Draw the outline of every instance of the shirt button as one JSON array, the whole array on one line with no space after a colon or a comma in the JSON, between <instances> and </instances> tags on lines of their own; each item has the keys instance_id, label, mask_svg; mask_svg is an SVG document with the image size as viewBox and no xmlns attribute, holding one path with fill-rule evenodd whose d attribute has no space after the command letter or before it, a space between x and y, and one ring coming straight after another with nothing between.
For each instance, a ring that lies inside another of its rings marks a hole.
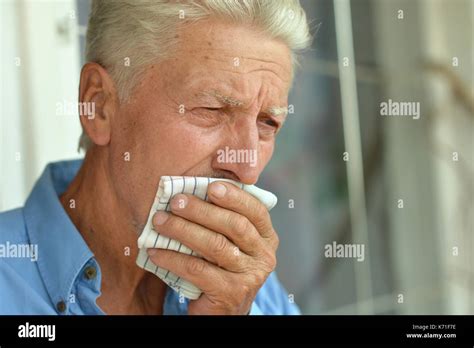
<instances>
[{"instance_id":1,"label":"shirt button","mask_svg":"<svg viewBox=\"0 0 474 348\"><path fill-rule=\"evenodd\" d=\"M66 305L64 301L59 301L56 306L58 311L62 313L66 310Z\"/></svg>"},{"instance_id":2,"label":"shirt button","mask_svg":"<svg viewBox=\"0 0 474 348\"><path fill-rule=\"evenodd\" d=\"M87 266L84 272L84 277L85 275L86 279L90 280L95 278L97 274L96 269L96 268L92 266Z\"/></svg>"}]
</instances>

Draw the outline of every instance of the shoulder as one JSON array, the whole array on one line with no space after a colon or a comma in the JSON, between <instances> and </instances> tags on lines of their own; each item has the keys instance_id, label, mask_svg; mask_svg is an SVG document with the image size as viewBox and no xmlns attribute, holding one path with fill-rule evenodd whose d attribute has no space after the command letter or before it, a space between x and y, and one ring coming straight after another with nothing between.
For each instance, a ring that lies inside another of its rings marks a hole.
<instances>
[{"instance_id":1,"label":"shoulder","mask_svg":"<svg viewBox=\"0 0 474 348\"><path fill-rule=\"evenodd\" d=\"M13 243L24 243L28 241L28 237L27 237L24 217L23 212L23 208L18 208L16 209L0 213L0 244L5 244L6 242Z\"/></svg>"},{"instance_id":2,"label":"shoulder","mask_svg":"<svg viewBox=\"0 0 474 348\"><path fill-rule=\"evenodd\" d=\"M36 264L31 257L24 257L25 251L30 248L30 242L28 237L22 208L16 209L0 213L0 293L2 294L0 300L0 314L47 314L51 311L48 305L47 296Z\"/></svg>"}]
</instances>

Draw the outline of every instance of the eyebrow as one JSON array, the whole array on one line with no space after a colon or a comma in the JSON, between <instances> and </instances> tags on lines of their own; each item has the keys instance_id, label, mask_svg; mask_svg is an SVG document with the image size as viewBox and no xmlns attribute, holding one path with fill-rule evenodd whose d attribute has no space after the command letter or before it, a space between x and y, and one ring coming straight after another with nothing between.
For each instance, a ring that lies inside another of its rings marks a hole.
<instances>
[{"instance_id":1,"label":"eyebrow","mask_svg":"<svg viewBox=\"0 0 474 348\"><path fill-rule=\"evenodd\" d=\"M224 104L227 105L236 107L237 106L241 106L244 104L243 101L236 99L232 97L223 95L216 91L213 91L209 92L205 92L204 94L213 96L214 97Z\"/></svg>"},{"instance_id":2,"label":"eyebrow","mask_svg":"<svg viewBox=\"0 0 474 348\"><path fill-rule=\"evenodd\" d=\"M232 97L223 95L216 91L210 91L202 93L205 95L210 95L214 97L224 104L227 105L234 107L241 106L245 103L244 102L240 100L236 99ZM285 107L271 106L273 107L268 108L265 112L273 116L286 116L288 113L288 109L289 108Z\"/></svg>"},{"instance_id":3,"label":"eyebrow","mask_svg":"<svg viewBox=\"0 0 474 348\"><path fill-rule=\"evenodd\" d=\"M282 107L272 106L274 107L270 107L267 112L273 116L286 116L288 113L288 108L286 107Z\"/></svg>"}]
</instances>

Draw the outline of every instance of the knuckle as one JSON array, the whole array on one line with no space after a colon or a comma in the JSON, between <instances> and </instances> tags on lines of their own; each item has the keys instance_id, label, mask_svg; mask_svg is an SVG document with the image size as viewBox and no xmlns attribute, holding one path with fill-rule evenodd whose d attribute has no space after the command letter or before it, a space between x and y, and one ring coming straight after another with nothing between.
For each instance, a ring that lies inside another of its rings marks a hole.
<instances>
[{"instance_id":1,"label":"knuckle","mask_svg":"<svg viewBox=\"0 0 474 348\"><path fill-rule=\"evenodd\" d=\"M270 251L266 251L262 256L262 267L261 265L262 270L268 273L271 273L276 267L277 263L277 259L275 253Z\"/></svg>"},{"instance_id":2,"label":"knuckle","mask_svg":"<svg viewBox=\"0 0 474 348\"><path fill-rule=\"evenodd\" d=\"M280 239L277 233L275 231L274 236L274 242L275 250L279 247L280 241Z\"/></svg>"},{"instance_id":3,"label":"knuckle","mask_svg":"<svg viewBox=\"0 0 474 348\"><path fill-rule=\"evenodd\" d=\"M247 246L255 243L257 235L258 234L251 222L244 216L238 217L233 217L234 220L229 223L230 228L232 232L233 238L243 245Z\"/></svg>"},{"instance_id":4,"label":"knuckle","mask_svg":"<svg viewBox=\"0 0 474 348\"><path fill-rule=\"evenodd\" d=\"M205 262L201 259L195 258L189 260L186 264L186 270L189 274L196 275L201 275L204 271L206 266Z\"/></svg>"},{"instance_id":5,"label":"knuckle","mask_svg":"<svg viewBox=\"0 0 474 348\"><path fill-rule=\"evenodd\" d=\"M242 271L246 271L248 269L247 264L244 260L244 258L240 256L236 255L233 260L236 267L238 269Z\"/></svg>"},{"instance_id":6,"label":"knuckle","mask_svg":"<svg viewBox=\"0 0 474 348\"><path fill-rule=\"evenodd\" d=\"M269 212L267 210L263 205L264 204L259 204L252 210L254 210L256 218L256 222L257 226L255 226L259 229L262 229L268 226L268 221L271 221L270 218Z\"/></svg>"},{"instance_id":7,"label":"knuckle","mask_svg":"<svg viewBox=\"0 0 474 348\"><path fill-rule=\"evenodd\" d=\"M244 209L247 210L252 211L254 208L252 204L253 203L251 199L248 198L250 197L244 197L246 198L242 200L241 203Z\"/></svg>"},{"instance_id":8,"label":"knuckle","mask_svg":"<svg viewBox=\"0 0 474 348\"><path fill-rule=\"evenodd\" d=\"M248 260L245 256L244 257L238 248L239 247L234 247L232 261L236 268L244 272L249 270L251 269L250 264Z\"/></svg>"},{"instance_id":9,"label":"knuckle","mask_svg":"<svg viewBox=\"0 0 474 348\"><path fill-rule=\"evenodd\" d=\"M269 261L270 271L269 273L275 270L275 269L277 265L277 259L275 255L272 255Z\"/></svg>"},{"instance_id":10,"label":"knuckle","mask_svg":"<svg viewBox=\"0 0 474 348\"><path fill-rule=\"evenodd\" d=\"M224 252L226 249L228 244L227 239L225 236L219 233L215 233L213 237L210 238L210 247L212 251L216 254L220 254Z\"/></svg>"},{"instance_id":11,"label":"knuckle","mask_svg":"<svg viewBox=\"0 0 474 348\"><path fill-rule=\"evenodd\" d=\"M245 298L250 297L253 291L253 287L252 285L244 284L240 287L240 294L239 298ZM257 284L259 283L254 283Z\"/></svg>"},{"instance_id":12,"label":"knuckle","mask_svg":"<svg viewBox=\"0 0 474 348\"><path fill-rule=\"evenodd\" d=\"M258 203L254 209L257 215L258 216L262 218L263 219L265 219L270 216L269 215L268 210L264 207L262 203Z\"/></svg>"},{"instance_id":13,"label":"knuckle","mask_svg":"<svg viewBox=\"0 0 474 348\"><path fill-rule=\"evenodd\" d=\"M236 233L236 237L237 237L239 243L244 247L252 248L252 249L258 245L258 233L252 229L252 230L248 229L247 230L243 230Z\"/></svg>"},{"instance_id":14,"label":"knuckle","mask_svg":"<svg viewBox=\"0 0 474 348\"><path fill-rule=\"evenodd\" d=\"M250 226L250 222L249 221L246 217L242 216L231 216L233 217L229 218L230 222L229 224L234 232L244 235L247 230L249 230Z\"/></svg>"},{"instance_id":15,"label":"knuckle","mask_svg":"<svg viewBox=\"0 0 474 348\"><path fill-rule=\"evenodd\" d=\"M250 283L251 285L245 287L248 287L248 290L246 291L250 292L254 287L260 287L265 281L267 277L267 276L264 272L258 271L260 272L255 272L251 273Z\"/></svg>"}]
</instances>

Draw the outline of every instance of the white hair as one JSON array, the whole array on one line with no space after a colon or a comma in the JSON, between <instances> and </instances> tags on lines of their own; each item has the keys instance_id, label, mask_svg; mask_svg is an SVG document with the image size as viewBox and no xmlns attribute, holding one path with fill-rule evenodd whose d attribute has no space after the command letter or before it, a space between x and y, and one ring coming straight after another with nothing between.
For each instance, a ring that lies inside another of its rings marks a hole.
<instances>
[{"instance_id":1,"label":"white hair","mask_svg":"<svg viewBox=\"0 0 474 348\"><path fill-rule=\"evenodd\" d=\"M172 48L177 42L175 36L179 25L211 17L220 18L239 24L249 24L261 30L272 38L282 40L291 51L293 66L297 65L297 54L310 45L311 37L305 13L298 0L102 0L93 0L88 25L86 41L86 61L98 63L107 69L115 84L121 102L126 101L131 94L145 68L151 64L172 54ZM93 143L83 130L78 146L86 151Z\"/></svg>"}]
</instances>

